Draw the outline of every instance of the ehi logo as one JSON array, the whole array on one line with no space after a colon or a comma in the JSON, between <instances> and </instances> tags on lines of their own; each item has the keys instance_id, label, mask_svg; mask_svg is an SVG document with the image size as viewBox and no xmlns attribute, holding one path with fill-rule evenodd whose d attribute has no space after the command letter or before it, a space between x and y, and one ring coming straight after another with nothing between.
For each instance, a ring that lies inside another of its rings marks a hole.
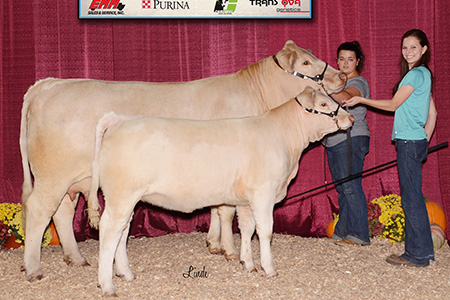
<instances>
[{"instance_id":1,"label":"ehi logo","mask_svg":"<svg viewBox=\"0 0 450 300\"><path fill-rule=\"evenodd\" d=\"M232 14L236 9L237 4L238 0L216 0L215 5L214 12L215 12L221 15L230 14Z\"/></svg>"},{"instance_id":2,"label":"ehi logo","mask_svg":"<svg viewBox=\"0 0 450 300\"><path fill-rule=\"evenodd\" d=\"M91 4L89 7L90 11L88 11L88 14L95 15L123 15L124 13L123 8L124 10L125 4L120 3L120 0L92 0Z\"/></svg>"}]
</instances>

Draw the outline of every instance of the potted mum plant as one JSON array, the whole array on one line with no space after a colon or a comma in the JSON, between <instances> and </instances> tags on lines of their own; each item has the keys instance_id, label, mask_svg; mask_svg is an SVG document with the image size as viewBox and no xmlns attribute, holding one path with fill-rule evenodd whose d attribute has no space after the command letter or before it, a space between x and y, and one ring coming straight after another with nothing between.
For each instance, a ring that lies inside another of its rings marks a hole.
<instances>
[{"instance_id":1,"label":"potted mum plant","mask_svg":"<svg viewBox=\"0 0 450 300\"><path fill-rule=\"evenodd\" d=\"M396 243L404 241L405 237L405 215L401 203L401 197L396 194L389 194L372 200L368 204L368 212L369 234L371 238L375 237L386 238L392 243ZM433 243L435 248L440 248L445 241L446 219L445 213L437 203L430 201L424 196L429 218L431 224ZM339 219L339 215L333 213L334 219L327 225L327 236L331 237L334 231L334 227ZM439 230L434 230L437 226Z\"/></svg>"},{"instance_id":2,"label":"potted mum plant","mask_svg":"<svg viewBox=\"0 0 450 300\"><path fill-rule=\"evenodd\" d=\"M17 248L23 246L25 239L25 235L23 226L22 213L22 205L19 203L0 203L0 243L1 248L12 249ZM42 242L42 247L48 246L52 239L52 235L50 225L46 230Z\"/></svg>"}]
</instances>

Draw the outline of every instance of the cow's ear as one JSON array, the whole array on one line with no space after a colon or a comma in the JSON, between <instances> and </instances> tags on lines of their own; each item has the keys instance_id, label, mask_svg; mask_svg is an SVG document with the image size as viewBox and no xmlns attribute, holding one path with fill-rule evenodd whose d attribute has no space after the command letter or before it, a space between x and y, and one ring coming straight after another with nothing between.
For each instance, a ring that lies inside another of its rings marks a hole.
<instances>
[{"instance_id":1,"label":"cow's ear","mask_svg":"<svg viewBox=\"0 0 450 300\"><path fill-rule=\"evenodd\" d=\"M311 54L313 54L313 50L309 48L304 50Z\"/></svg>"},{"instance_id":2,"label":"cow's ear","mask_svg":"<svg viewBox=\"0 0 450 300\"><path fill-rule=\"evenodd\" d=\"M283 48L284 49L288 49L292 50L296 48L297 47L294 41L290 40L288 40L285 44Z\"/></svg>"},{"instance_id":3,"label":"cow's ear","mask_svg":"<svg viewBox=\"0 0 450 300\"><path fill-rule=\"evenodd\" d=\"M288 68L286 68L290 71L294 71L295 69L295 64L298 58L297 52L293 51L294 52L291 52L286 55L287 59L287 64Z\"/></svg>"}]
</instances>

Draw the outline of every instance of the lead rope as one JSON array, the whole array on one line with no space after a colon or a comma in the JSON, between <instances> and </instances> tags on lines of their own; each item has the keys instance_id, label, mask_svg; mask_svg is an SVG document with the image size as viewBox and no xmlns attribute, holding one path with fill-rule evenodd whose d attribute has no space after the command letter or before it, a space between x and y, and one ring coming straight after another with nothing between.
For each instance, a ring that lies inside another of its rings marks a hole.
<instances>
[{"instance_id":1,"label":"lead rope","mask_svg":"<svg viewBox=\"0 0 450 300\"><path fill-rule=\"evenodd\" d=\"M348 168L349 166L348 176L351 176L353 173L352 168L353 170L352 155L352 146L351 135L351 131L350 133L351 128L348 128L346 132L347 134L347 139L348 157Z\"/></svg>"},{"instance_id":2,"label":"lead rope","mask_svg":"<svg viewBox=\"0 0 450 300\"><path fill-rule=\"evenodd\" d=\"M324 183L325 185L329 184L327 183L326 172L326 164L327 158L326 147L323 147L324 151Z\"/></svg>"}]
</instances>

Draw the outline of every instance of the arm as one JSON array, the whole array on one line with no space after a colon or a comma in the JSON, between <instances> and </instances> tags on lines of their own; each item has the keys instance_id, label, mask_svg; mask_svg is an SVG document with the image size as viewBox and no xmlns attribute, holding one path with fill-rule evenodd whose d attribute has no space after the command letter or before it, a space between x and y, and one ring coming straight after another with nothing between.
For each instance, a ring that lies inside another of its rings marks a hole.
<instances>
[{"instance_id":1,"label":"arm","mask_svg":"<svg viewBox=\"0 0 450 300\"><path fill-rule=\"evenodd\" d=\"M395 111L400 105L404 103L409 96L413 93L414 89L412 86L407 85L403 85L403 86L399 88L392 99L388 100L377 100L369 99L361 97L354 97L344 102L343 107L349 106L353 106L359 103L374 107L375 108L388 111Z\"/></svg>"},{"instance_id":2,"label":"arm","mask_svg":"<svg viewBox=\"0 0 450 300\"><path fill-rule=\"evenodd\" d=\"M431 95L430 100L430 105L428 117L427 121L424 127L427 135L427 140L430 141L435 128L437 117L437 112L433 97Z\"/></svg>"},{"instance_id":3,"label":"arm","mask_svg":"<svg viewBox=\"0 0 450 300\"><path fill-rule=\"evenodd\" d=\"M347 100L355 96L361 96L361 92L355 87L351 86L338 93L332 94L331 96L337 103L341 104Z\"/></svg>"}]
</instances>

